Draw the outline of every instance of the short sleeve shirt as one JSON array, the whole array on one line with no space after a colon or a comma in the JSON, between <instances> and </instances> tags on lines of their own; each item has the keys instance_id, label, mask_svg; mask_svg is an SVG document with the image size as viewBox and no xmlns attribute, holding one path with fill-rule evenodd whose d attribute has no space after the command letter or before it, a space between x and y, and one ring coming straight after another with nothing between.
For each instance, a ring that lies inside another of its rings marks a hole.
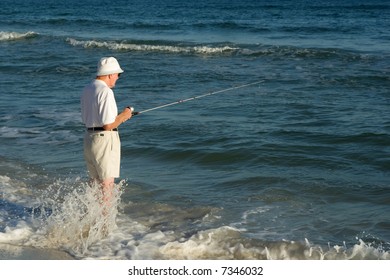
<instances>
[{"instance_id":1,"label":"short sleeve shirt","mask_svg":"<svg viewBox=\"0 0 390 280\"><path fill-rule=\"evenodd\" d=\"M94 80L88 85L84 88L81 98L81 108L82 120L86 127L100 127L114 122L118 114L118 111L113 91L108 87L106 83L100 80Z\"/></svg>"}]
</instances>

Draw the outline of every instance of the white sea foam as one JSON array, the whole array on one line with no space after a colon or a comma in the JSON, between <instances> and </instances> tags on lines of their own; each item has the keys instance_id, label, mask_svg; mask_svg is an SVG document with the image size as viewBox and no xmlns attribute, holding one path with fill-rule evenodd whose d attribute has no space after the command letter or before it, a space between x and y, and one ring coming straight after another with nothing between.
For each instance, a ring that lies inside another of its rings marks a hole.
<instances>
[{"instance_id":1,"label":"white sea foam","mask_svg":"<svg viewBox=\"0 0 390 280\"><path fill-rule=\"evenodd\" d=\"M112 50L142 51L151 52L158 52L177 53L192 54L190 53L201 54L220 54L233 52L238 49L233 47L227 46L218 47L202 46L186 46L164 45L142 44L127 43L109 42L102 42L94 40L77 40L72 38L68 38L67 41L73 46L80 46L86 48L106 48Z\"/></svg>"},{"instance_id":2,"label":"white sea foam","mask_svg":"<svg viewBox=\"0 0 390 280\"><path fill-rule=\"evenodd\" d=\"M37 34L37 33L30 31L25 33L13 32L8 32L0 31L0 41L10 41L22 39L35 37Z\"/></svg>"},{"instance_id":3,"label":"white sea foam","mask_svg":"<svg viewBox=\"0 0 390 280\"><path fill-rule=\"evenodd\" d=\"M34 195L28 187L25 182L13 179L7 176L0 175L0 199L3 198L12 203L17 203L22 204L26 206L32 204L34 200Z\"/></svg>"},{"instance_id":4,"label":"white sea foam","mask_svg":"<svg viewBox=\"0 0 390 280\"><path fill-rule=\"evenodd\" d=\"M0 232L0 243L7 243L18 244L18 245L22 244L27 241L30 236L31 236L32 232L31 228L28 226L26 222L22 221L21 221L14 227L6 227L4 232Z\"/></svg>"},{"instance_id":5,"label":"white sea foam","mask_svg":"<svg viewBox=\"0 0 390 280\"><path fill-rule=\"evenodd\" d=\"M118 185L109 202L103 203L102 193L98 185L90 185L86 183L79 182L69 188L59 183L54 184L44 192L45 197L48 197L41 208L44 209L51 209L47 219L44 219L37 232L38 234L32 238L32 245L36 243L53 248L64 249L73 255L80 256L86 254L90 245L109 235L111 231L115 230L116 226L115 220L120 196L120 185ZM43 211L44 215L39 218L44 218L46 213Z\"/></svg>"},{"instance_id":6,"label":"white sea foam","mask_svg":"<svg viewBox=\"0 0 390 280\"><path fill-rule=\"evenodd\" d=\"M37 135L41 134L42 131L38 128L22 128L8 127L4 126L0 128L0 132L2 133L2 137L5 138L22 138L31 135Z\"/></svg>"},{"instance_id":7,"label":"white sea foam","mask_svg":"<svg viewBox=\"0 0 390 280\"><path fill-rule=\"evenodd\" d=\"M389 252L373 247L361 240L356 244L349 248L345 246L337 246L326 248L317 245L311 244L307 239L305 243L290 241L280 241L274 242L245 239L236 229L228 227L223 227L199 232L186 241L182 242L176 241L168 243L159 249L166 259L256 259L279 260L292 260L357 259L375 259L390 260Z\"/></svg>"},{"instance_id":8,"label":"white sea foam","mask_svg":"<svg viewBox=\"0 0 390 280\"><path fill-rule=\"evenodd\" d=\"M7 176L0 176L0 182L2 197L17 204L28 204L29 197L34 210L28 215L19 216L19 220L11 222L2 215L1 220L7 224L0 232L0 242L18 246L29 246L39 248L62 250L77 258L84 259L268 259L276 260L309 259L390 259L389 252L358 239L356 244L349 247L345 244L322 246L309 242L260 240L245 236L245 222L240 225L244 230L240 230L232 226L223 226L212 228L195 230L190 234L182 234L182 223L191 219L202 224L202 216L209 220L210 213L195 215L189 211L181 211L169 205L153 206L166 211L147 214L148 220L140 213L133 218L122 208L132 202L120 203L121 189L126 185L125 181L120 182L111 202L112 207L105 214L100 199L100 192L98 186L90 186L78 178L74 179L58 180L43 190L35 192L35 200L30 194L29 187ZM169 215L171 220L178 218L166 230L158 226L162 220L167 220ZM242 215L246 219L255 214L264 213L267 209L257 208ZM137 210L142 211L142 206Z\"/></svg>"}]
</instances>

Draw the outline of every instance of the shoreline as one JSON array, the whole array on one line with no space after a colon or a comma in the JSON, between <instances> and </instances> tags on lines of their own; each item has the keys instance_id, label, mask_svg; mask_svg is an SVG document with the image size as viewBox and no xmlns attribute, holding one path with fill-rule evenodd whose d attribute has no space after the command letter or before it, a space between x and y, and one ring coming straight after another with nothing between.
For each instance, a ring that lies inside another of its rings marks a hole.
<instances>
[{"instance_id":1,"label":"shoreline","mask_svg":"<svg viewBox=\"0 0 390 280\"><path fill-rule=\"evenodd\" d=\"M31 247L19 246L7 244L0 244L0 261L3 260L75 260L75 258L65 252L57 250L51 249L37 248Z\"/></svg>"}]
</instances>

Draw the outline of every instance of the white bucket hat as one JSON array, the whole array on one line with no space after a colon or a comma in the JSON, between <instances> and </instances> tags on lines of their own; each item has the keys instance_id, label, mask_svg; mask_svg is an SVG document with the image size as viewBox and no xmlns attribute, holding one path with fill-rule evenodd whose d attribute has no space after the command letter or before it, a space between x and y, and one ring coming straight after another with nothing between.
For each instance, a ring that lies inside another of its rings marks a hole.
<instances>
[{"instance_id":1,"label":"white bucket hat","mask_svg":"<svg viewBox=\"0 0 390 280\"><path fill-rule=\"evenodd\" d=\"M118 73L122 73L124 72L121 68L116 58L112 57L104 57L100 59L100 60L97 67L97 76L103 76Z\"/></svg>"}]
</instances>

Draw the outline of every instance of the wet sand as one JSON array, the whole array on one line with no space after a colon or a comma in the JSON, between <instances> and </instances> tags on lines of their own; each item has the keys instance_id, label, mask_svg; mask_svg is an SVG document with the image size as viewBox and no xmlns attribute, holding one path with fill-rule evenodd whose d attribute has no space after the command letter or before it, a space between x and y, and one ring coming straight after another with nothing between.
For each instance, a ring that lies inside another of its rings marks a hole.
<instances>
[{"instance_id":1,"label":"wet sand","mask_svg":"<svg viewBox=\"0 0 390 280\"><path fill-rule=\"evenodd\" d=\"M6 244L0 244L0 260L73 260L74 258L70 255L65 252L60 251L51 249L38 248L30 247L25 247Z\"/></svg>"}]
</instances>

